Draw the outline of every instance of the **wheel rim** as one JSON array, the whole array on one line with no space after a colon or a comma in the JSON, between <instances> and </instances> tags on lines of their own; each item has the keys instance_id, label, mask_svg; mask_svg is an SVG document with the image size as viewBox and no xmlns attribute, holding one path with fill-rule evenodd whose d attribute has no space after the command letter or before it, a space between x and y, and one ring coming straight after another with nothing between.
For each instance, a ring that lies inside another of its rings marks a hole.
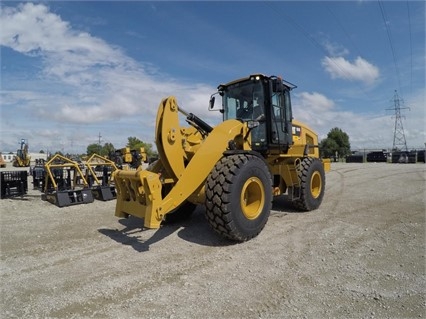
<instances>
[{"instance_id":1,"label":"wheel rim","mask_svg":"<svg viewBox=\"0 0 426 319\"><path fill-rule=\"evenodd\" d=\"M317 198L320 196L322 188L322 181L320 173L317 171L312 174L311 181L310 186L311 184L311 193L313 198Z\"/></svg>"},{"instance_id":2,"label":"wheel rim","mask_svg":"<svg viewBox=\"0 0 426 319\"><path fill-rule=\"evenodd\" d=\"M253 178L248 179L243 186L240 199L241 207L243 213L246 218L250 220L256 219L261 213L264 206L265 199L264 196L264 189L261 180L256 177L251 177Z\"/></svg>"}]
</instances>

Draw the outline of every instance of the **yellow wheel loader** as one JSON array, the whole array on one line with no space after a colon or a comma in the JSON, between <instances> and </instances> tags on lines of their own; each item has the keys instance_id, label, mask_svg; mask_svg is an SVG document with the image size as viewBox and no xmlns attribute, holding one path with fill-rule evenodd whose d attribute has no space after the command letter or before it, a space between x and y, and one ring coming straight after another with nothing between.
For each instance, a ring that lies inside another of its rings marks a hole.
<instances>
[{"instance_id":1,"label":"yellow wheel loader","mask_svg":"<svg viewBox=\"0 0 426 319\"><path fill-rule=\"evenodd\" d=\"M181 108L174 97L165 98L160 103L156 120L155 138L159 159L144 170L140 168L135 171L117 170L114 174L117 192L116 217L136 216L144 219L144 227L157 229L163 221L176 220L188 217L199 203L204 205L207 219L214 230L228 239L242 242L257 236L265 226L271 210L273 197L286 194L298 209L308 211L318 208L323 200L325 185L325 173L330 167L329 161L319 159L318 136L305 125L293 119L289 92L296 87L278 77L255 74L218 86L218 90L210 99L210 110L219 110L223 115L223 122L214 127ZM180 126L179 113L184 115L189 126ZM214 106L217 95L223 100L220 106Z\"/></svg>"},{"instance_id":2,"label":"yellow wheel loader","mask_svg":"<svg viewBox=\"0 0 426 319\"><path fill-rule=\"evenodd\" d=\"M31 158L28 152L28 144L26 140L25 139L21 139L21 147L17 152L16 156L14 156L13 163L12 165L15 167L28 167L30 166Z\"/></svg>"}]
</instances>

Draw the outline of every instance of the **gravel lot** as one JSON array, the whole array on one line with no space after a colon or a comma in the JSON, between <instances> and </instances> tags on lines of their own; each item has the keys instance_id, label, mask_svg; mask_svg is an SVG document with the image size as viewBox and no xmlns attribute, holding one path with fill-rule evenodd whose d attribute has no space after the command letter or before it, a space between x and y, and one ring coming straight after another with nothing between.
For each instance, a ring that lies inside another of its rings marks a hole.
<instances>
[{"instance_id":1,"label":"gravel lot","mask_svg":"<svg viewBox=\"0 0 426 319\"><path fill-rule=\"evenodd\" d=\"M115 200L61 208L40 200L40 192L29 187L29 194L23 198L0 200L1 232L1 318L290 318L426 318L425 230L426 164L353 164L337 163L327 175L326 193L320 209L307 213L295 212L285 198L276 199L267 226L258 237L246 243L234 244L219 237L209 227L202 207L198 208L192 219L182 224L165 226L158 230L141 230L142 221L136 218L119 219L114 216Z\"/></svg>"}]
</instances>

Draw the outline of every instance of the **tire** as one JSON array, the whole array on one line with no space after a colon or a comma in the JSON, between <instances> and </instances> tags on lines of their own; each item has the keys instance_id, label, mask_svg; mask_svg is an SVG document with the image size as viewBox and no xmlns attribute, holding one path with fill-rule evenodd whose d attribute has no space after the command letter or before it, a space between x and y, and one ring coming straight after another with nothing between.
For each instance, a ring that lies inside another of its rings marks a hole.
<instances>
[{"instance_id":1,"label":"tire","mask_svg":"<svg viewBox=\"0 0 426 319\"><path fill-rule=\"evenodd\" d=\"M163 224L172 224L181 222L190 219L190 218L197 207L197 205L187 201L183 203L177 208L173 211L169 213L164 216ZM158 160L156 160L147 166L146 170L152 172L155 165L157 164ZM171 189L165 188L163 190L163 199Z\"/></svg>"},{"instance_id":2,"label":"tire","mask_svg":"<svg viewBox=\"0 0 426 319\"><path fill-rule=\"evenodd\" d=\"M263 159L254 155L246 154L237 154L224 157L217 163L207 179L206 184L206 216L209 223L214 230L223 236L229 239L240 242L246 241L257 236L263 229L268 219L272 205L272 184L271 175L267 166Z\"/></svg>"},{"instance_id":3,"label":"tire","mask_svg":"<svg viewBox=\"0 0 426 319\"><path fill-rule=\"evenodd\" d=\"M325 177L324 168L322 163L318 158L307 157L302 160L301 164L301 168L298 174L300 183L299 193L300 197L294 201L293 200L293 205L298 209L304 211L309 211L317 209L320 205L322 201L324 195L325 185Z\"/></svg>"},{"instance_id":4,"label":"tire","mask_svg":"<svg viewBox=\"0 0 426 319\"><path fill-rule=\"evenodd\" d=\"M186 201L182 204L178 207L178 208L171 212L165 215L163 223L166 224L172 224L181 222L190 219L190 218L197 207L197 205L187 201Z\"/></svg>"}]
</instances>

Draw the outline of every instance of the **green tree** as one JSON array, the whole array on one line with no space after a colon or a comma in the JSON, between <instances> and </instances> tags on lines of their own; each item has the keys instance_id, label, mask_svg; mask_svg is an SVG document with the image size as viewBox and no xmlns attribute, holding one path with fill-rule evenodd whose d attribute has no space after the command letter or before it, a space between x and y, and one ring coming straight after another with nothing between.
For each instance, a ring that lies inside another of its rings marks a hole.
<instances>
[{"instance_id":1,"label":"green tree","mask_svg":"<svg viewBox=\"0 0 426 319\"><path fill-rule=\"evenodd\" d=\"M128 141L127 146L128 147L132 150L137 150L141 148L142 146L145 150L145 153L146 151L148 157L151 157L155 155L155 153L152 148L153 148L152 144L150 143L146 143L135 137L128 137Z\"/></svg>"},{"instance_id":2,"label":"green tree","mask_svg":"<svg viewBox=\"0 0 426 319\"><path fill-rule=\"evenodd\" d=\"M87 146L87 155L90 156L95 153L101 156L103 156L107 157L109 154L111 152L115 150L114 146L110 143L106 143L102 146L96 143L94 143Z\"/></svg>"},{"instance_id":3,"label":"green tree","mask_svg":"<svg viewBox=\"0 0 426 319\"><path fill-rule=\"evenodd\" d=\"M99 144L95 143L88 145L87 148L87 155L90 156L95 153L100 155L101 148Z\"/></svg>"},{"instance_id":4,"label":"green tree","mask_svg":"<svg viewBox=\"0 0 426 319\"><path fill-rule=\"evenodd\" d=\"M111 143L105 143L102 149L102 156L108 157L109 154L115 151L114 145Z\"/></svg>"},{"instance_id":5,"label":"green tree","mask_svg":"<svg viewBox=\"0 0 426 319\"><path fill-rule=\"evenodd\" d=\"M349 138L348 134L343 131L339 128L335 127L335 128L331 129L326 138L321 141L319 146L320 152L322 157L332 157L336 155L340 158L344 157L350 154L350 145Z\"/></svg>"}]
</instances>

